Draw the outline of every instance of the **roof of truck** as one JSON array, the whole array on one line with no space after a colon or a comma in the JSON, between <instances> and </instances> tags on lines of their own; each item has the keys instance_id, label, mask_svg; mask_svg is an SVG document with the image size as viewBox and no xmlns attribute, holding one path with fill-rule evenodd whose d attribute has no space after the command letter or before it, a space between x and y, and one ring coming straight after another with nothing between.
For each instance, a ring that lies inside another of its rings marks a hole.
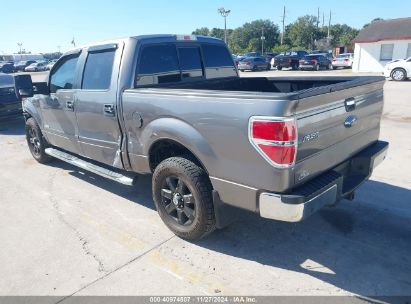
<instances>
[{"instance_id":1,"label":"roof of truck","mask_svg":"<svg viewBox=\"0 0 411 304\"><path fill-rule=\"evenodd\" d=\"M65 54L75 52L87 47L102 45L107 44L112 44L124 42L129 39L144 40L158 40L159 42L172 39L175 39L175 41L191 41L208 42L219 43L224 44L224 41L218 38L208 36L194 35L164 34L158 34L154 35L144 35L132 36L120 38L101 41L95 42L90 43L76 47L65 52Z\"/></svg>"}]
</instances>

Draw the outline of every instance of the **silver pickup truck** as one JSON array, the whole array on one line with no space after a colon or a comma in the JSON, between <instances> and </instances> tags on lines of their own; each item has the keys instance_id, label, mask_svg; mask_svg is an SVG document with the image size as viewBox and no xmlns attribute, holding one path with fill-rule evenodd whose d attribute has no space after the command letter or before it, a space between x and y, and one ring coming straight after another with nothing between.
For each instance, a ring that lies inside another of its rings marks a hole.
<instances>
[{"instance_id":1,"label":"silver pickup truck","mask_svg":"<svg viewBox=\"0 0 411 304\"><path fill-rule=\"evenodd\" d=\"M321 77L268 78L260 77L240 78L227 47L221 40L202 36L155 35L131 37L84 46L65 53L53 67L47 83L33 83L38 92L33 96L26 88L18 92L24 97L23 108L26 121L27 143L34 158L42 164L56 158L123 184L132 185L139 174L152 174L152 191L155 205L162 220L177 235L186 239L194 240L228 224L232 214L238 208L258 213L265 218L290 222L300 221L326 205L333 205L343 198L353 199L355 189L370 177L373 170L386 156L388 143L379 141L380 121L383 108L383 77Z\"/></svg>"}]
</instances>

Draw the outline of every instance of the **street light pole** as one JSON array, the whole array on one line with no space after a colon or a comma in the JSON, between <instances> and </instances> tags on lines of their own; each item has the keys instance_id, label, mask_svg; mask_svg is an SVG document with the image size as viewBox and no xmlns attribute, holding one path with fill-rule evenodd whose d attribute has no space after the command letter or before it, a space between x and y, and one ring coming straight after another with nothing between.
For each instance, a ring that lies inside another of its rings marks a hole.
<instances>
[{"instance_id":1,"label":"street light pole","mask_svg":"<svg viewBox=\"0 0 411 304\"><path fill-rule=\"evenodd\" d=\"M17 43L17 44L19 47L19 54L22 54L22 45L24 44L20 43Z\"/></svg>"},{"instance_id":2,"label":"street light pole","mask_svg":"<svg viewBox=\"0 0 411 304\"><path fill-rule=\"evenodd\" d=\"M226 19L229 14L232 11L230 10L225 10L223 7L219 9L218 8L218 12L222 15L220 16L224 17L224 40L227 45L227 26Z\"/></svg>"},{"instance_id":3,"label":"street light pole","mask_svg":"<svg viewBox=\"0 0 411 304\"><path fill-rule=\"evenodd\" d=\"M262 28L262 34L261 38L262 46L262 55L264 55L264 42L265 38L264 33L264 28Z\"/></svg>"}]
</instances>

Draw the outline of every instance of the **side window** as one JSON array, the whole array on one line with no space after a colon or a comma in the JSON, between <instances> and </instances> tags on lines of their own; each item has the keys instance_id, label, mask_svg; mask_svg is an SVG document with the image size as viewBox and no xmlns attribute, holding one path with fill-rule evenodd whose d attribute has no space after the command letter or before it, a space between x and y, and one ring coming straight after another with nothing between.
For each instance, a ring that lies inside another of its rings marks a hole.
<instances>
[{"instance_id":1,"label":"side window","mask_svg":"<svg viewBox=\"0 0 411 304\"><path fill-rule=\"evenodd\" d=\"M203 69L201 61L201 55L199 47L182 47L178 48L178 52L180 61L180 67L182 71L182 77L183 79L187 78L202 77L204 76Z\"/></svg>"},{"instance_id":2,"label":"side window","mask_svg":"<svg viewBox=\"0 0 411 304\"><path fill-rule=\"evenodd\" d=\"M181 80L181 76L176 47L172 44L166 44L162 45L153 45L144 47L140 53L140 58L137 70L136 86L159 84L165 83L178 82Z\"/></svg>"},{"instance_id":3,"label":"side window","mask_svg":"<svg viewBox=\"0 0 411 304\"><path fill-rule=\"evenodd\" d=\"M72 56L64 59L58 67L53 72L50 79L50 92L53 93L60 89L72 89L74 84L76 67L78 59L78 56Z\"/></svg>"},{"instance_id":4,"label":"side window","mask_svg":"<svg viewBox=\"0 0 411 304\"><path fill-rule=\"evenodd\" d=\"M105 90L109 89L111 80L115 51L114 49L109 51L95 52L90 52L87 57L87 59L84 70L82 84L82 89L95 90Z\"/></svg>"},{"instance_id":5,"label":"side window","mask_svg":"<svg viewBox=\"0 0 411 304\"><path fill-rule=\"evenodd\" d=\"M382 44L381 47L380 55L380 59L381 61L385 61L392 60L393 54L394 44Z\"/></svg>"},{"instance_id":6,"label":"side window","mask_svg":"<svg viewBox=\"0 0 411 304\"><path fill-rule=\"evenodd\" d=\"M225 47L218 45L209 45L205 44L202 46L203 50L204 57L205 63L205 68L227 67L233 67L232 57L231 56Z\"/></svg>"}]
</instances>

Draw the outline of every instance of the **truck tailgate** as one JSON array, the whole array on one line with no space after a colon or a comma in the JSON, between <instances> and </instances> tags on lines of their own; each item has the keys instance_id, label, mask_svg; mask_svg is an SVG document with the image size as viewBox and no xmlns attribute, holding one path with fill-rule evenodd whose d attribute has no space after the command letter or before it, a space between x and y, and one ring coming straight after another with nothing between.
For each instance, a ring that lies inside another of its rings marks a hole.
<instances>
[{"instance_id":1,"label":"truck tailgate","mask_svg":"<svg viewBox=\"0 0 411 304\"><path fill-rule=\"evenodd\" d=\"M384 79L377 81L360 84L353 81L329 86L325 88L328 92L320 94L311 94L310 90L301 93L296 111L298 131L298 140L297 161L295 169L294 182L298 185L346 160L367 146L375 142L379 138L380 121L383 109L383 91Z\"/></svg>"}]
</instances>

